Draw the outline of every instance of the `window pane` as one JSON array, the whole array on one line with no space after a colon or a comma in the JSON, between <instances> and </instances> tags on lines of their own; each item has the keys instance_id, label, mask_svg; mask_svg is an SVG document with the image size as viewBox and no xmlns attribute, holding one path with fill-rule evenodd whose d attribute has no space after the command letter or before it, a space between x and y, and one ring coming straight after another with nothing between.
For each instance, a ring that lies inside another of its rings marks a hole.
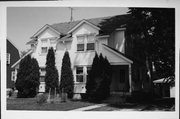
<instances>
[{"instance_id":1,"label":"window pane","mask_svg":"<svg viewBox=\"0 0 180 119\"><path fill-rule=\"evenodd\" d=\"M42 39L41 42L43 43L47 43L47 39Z\"/></svg>"},{"instance_id":2,"label":"window pane","mask_svg":"<svg viewBox=\"0 0 180 119\"><path fill-rule=\"evenodd\" d=\"M95 43L87 43L87 50L94 50L95 49L94 44Z\"/></svg>"},{"instance_id":3,"label":"window pane","mask_svg":"<svg viewBox=\"0 0 180 119\"><path fill-rule=\"evenodd\" d=\"M47 53L47 47L42 47L42 49L41 53Z\"/></svg>"},{"instance_id":4,"label":"window pane","mask_svg":"<svg viewBox=\"0 0 180 119\"><path fill-rule=\"evenodd\" d=\"M83 67L77 67L76 70L76 74L83 74Z\"/></svg>"},{"instance_id":5,"label":"window pane","mask_svg":"<svg viewBox=\"0 0 180 119\"><path fill-rule=\"evenodd\" d=\"M88 42L94 42L94 35L88 35L88 39L87 37Z\"/></svg>"},{"instance_id":6,"label":"window pane","mask_svg":"<svg viewBox=\"0 0 180 119\"><path fill-rule=\"evenodd\" d=\"M85 37L86 36L78 36L77 39L77 43L82 43L83 45Z\"/></svg>"},{"instance_id":7,"label":"window pane","mask_svg":"<svg viewBox=\"0 0 180 119\"><path fill-rule=\"evenodd\" d=\"M43 76L40 77L40 82L45 82L45 77Z\"/></svg>"},{"instance_id":8,"label":"window pane","mask_svg":"<svg viewBox=\"0 0 180 119\"><path fill-rule=\"evenodd\" d=\"M77 51L84 51L84 44L77 44Z\"/></svg>"},{"instance_id":9,"label":"window pane","mask_svg":"<svg viewBox=\"0 0 180 119\"><path fill-rule=\"evenodd\" d=\"M83 82L83 75L76 75L76 82Z\"/></svg>"}]
</instances>

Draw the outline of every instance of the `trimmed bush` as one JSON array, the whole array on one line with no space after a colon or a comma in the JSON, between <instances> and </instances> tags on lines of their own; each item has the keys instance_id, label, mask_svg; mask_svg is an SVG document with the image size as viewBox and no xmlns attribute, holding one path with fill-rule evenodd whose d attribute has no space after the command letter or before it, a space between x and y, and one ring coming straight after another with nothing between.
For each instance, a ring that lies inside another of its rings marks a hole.
<instances>
[{"instance_id":1,"label":"trimmed bush","mask_svg":"<svg viewBox=\"0 0 180 119\"><path fill-rule=\"evenodd\" d=\"M73 74L72 72L70 59L68 51L67 50L64 54L64 56L62 60L61 75L60 87L60 91L63 93L67 93L68 98L72 98L73 97L74 83Z\"/></svg>"},{"instance_id":2,"label":"trimmed bush","mask_svg":"<svg viewBox=\"0 0 180 119\"><path fill-rule=\"evenodd\" d=\"M110 96L110 88L112 72L112 68L106 57L104 58L101 53L99 57L98 58L97 52L96 54L93 61L92 68L90 72L89 80L87 81L86 88L86 93L89 101L94 101L98 102L105 99Z\"/></svg>"},{"instance_id":3,"label":"trimmed bush","mask_svg":"<svg viewBox=\"0 0 180 119\"><path fill-rule=\"evenodd\" d=\"M36 59L30 57L32 56L29 55L27 56L23 59L21 61L19 66L19 70L17 75L17 79L15 85L15 86L18 91L17 97L20 98L26 98L35 97L37 93L38 88L40 83L39 80L40 73L39 71L39 67L38 63Z\"/></svg>"},{"instance_id":4,"label":"trimmed bush","mask_svg":"<svg viewBox=\"0 0 180 119\"><path fill-rule=\"evenodd\" d=\"M54 93L56 88L56 92L58 91L58 87L59 79L58 72L55 65L55 56L53 48L50 48L48 51L48 53L46 59L46 64L45 71L46 69L45 79L46 89L46 93L49 93L50 88L51 89L51 93Z\"/></svg>"}]
</instances>

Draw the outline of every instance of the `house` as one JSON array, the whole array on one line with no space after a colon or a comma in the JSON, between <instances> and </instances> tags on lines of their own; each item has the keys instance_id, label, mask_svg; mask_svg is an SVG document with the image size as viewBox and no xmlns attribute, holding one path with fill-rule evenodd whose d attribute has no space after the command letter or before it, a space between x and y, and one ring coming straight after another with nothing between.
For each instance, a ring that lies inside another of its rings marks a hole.
<instances>
[{"instance_id":1,"label":"house","mask_svg":"<svg viewBox=\"0 0 180 119\"><path fill-rule=\"evenodd\" d=\"M53 47L55 51L56 64L57 70L58 68L59 78L61 75L61 69L62 59L65 51L68 50L70 56L72 69L74 77L75 86L74 87L74 93L77 94L86 92L85 84L86 86L87 77L91 68L92 62L96 51L99 55L101 52L104 57L106 56L113 68L113 71L111 87L111 93L126 92L130 94L133 90L138 90L137 86L132 86L135 84L132 79L132 68L133 60L126 56L125 50L127 49L125 44L126 42L125 34L126 28L121 27L117 29L112 34L100 35L100 29L99 24L107 18L95 18L93 19L85 19L78 21L69 22L61 23L50 25L46 24L40 29L31 37L31 41L26 44L31 46L31 50L26 54L31 54L32 57L36 58L39 64L40 68L40 81L39 92L45 92L45 69L46 57L49 47ZM15 63L12 67L18 70L19 61ZM139 75L141 81L143 76Z\"/></svg>"},{"instance_id":2,"label":"house","mask_svg":"<svg viewBox=\"0 0 180 119\"><path fill-rule=\"evenodd\" d=\"M15 71L15 68L11 67L12 65L20 59L20 54L18 49L15 45L10 39L7 39L7 89L11 89L14 88L15 84L14 86L14 83L16 79L17 69Z\"/></svg>"}]
</instances>

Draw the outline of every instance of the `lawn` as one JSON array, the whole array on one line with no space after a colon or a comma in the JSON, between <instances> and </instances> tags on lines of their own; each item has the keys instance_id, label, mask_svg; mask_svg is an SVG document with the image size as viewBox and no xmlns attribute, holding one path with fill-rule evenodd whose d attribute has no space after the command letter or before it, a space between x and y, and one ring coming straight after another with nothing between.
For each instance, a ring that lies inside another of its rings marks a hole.
<instances>
[{"instance_id":1,"label":"lawn","mask_svg":"<svg viewBox=\"0 0 180 119\"><path fill-rule=\"evenodd\" d=\"M95 104L93 103L78 101L72 101L68 100L67 102L57 103L58 104L52 103L45 103L41 105L37 104L36 102L36 98L16 98L12 99L7 99L7 110L36 110L34 111L39 110L46 111L50 110L49 111L53 110L60 111L65 111L74 109L83 107L93 105Z\"/></svg>"}]
</instances>

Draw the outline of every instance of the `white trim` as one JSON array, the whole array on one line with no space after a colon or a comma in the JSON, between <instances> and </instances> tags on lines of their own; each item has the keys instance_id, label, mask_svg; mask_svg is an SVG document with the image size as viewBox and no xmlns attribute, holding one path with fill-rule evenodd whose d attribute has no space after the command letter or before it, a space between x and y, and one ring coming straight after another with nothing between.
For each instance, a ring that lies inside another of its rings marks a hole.
<instances>
[{"instance_id":1,"label":"white trim","mask_svg":"<svg viewBox=\"0 0 180 119\"><path fill-rule=\"evenodd\" d=\"M93 27L98 30L100 30L100 28L89 22L83 19L82 21L75 26L69 31L68 32L69 35L71 33L84 23L85 23Z\"/></svg>"},{"instance_id":2,"label":"white trim","mask_svg":"<svg viewBox=\"0 0 180 119\"><path fill-rule=\"evenodd\" d=\"M37 36L45 30L47 29L45 28L49 28L56 33L60 35L61 33L56 30L49 25L47 24L45 25L32 36L31 39L35 38Z\"/></svg>"},{"instance_id":3,"label":"white trim","mask_svg":"<svg viewBox=\"0 0 180 119\"><path fill-rule=\"evenodd\" d=\"M33 52L32 51L31 49L28 53L27 53L16 62L10 67L13 68L19 63L20 63L20 62L23 58Z\"/></svg>"},{"instance_id":4,"label":"white trim","mask_svg":"<svg viewBox=\"0 0 180 119\"><path fill-rule=\"evenodd\" d=\"M127 58L120 54L116 52L104 45L103 45L105 48L114 53L123 59L130 63L133 63L133 61Z\"/></svg>"}]
</instances>

